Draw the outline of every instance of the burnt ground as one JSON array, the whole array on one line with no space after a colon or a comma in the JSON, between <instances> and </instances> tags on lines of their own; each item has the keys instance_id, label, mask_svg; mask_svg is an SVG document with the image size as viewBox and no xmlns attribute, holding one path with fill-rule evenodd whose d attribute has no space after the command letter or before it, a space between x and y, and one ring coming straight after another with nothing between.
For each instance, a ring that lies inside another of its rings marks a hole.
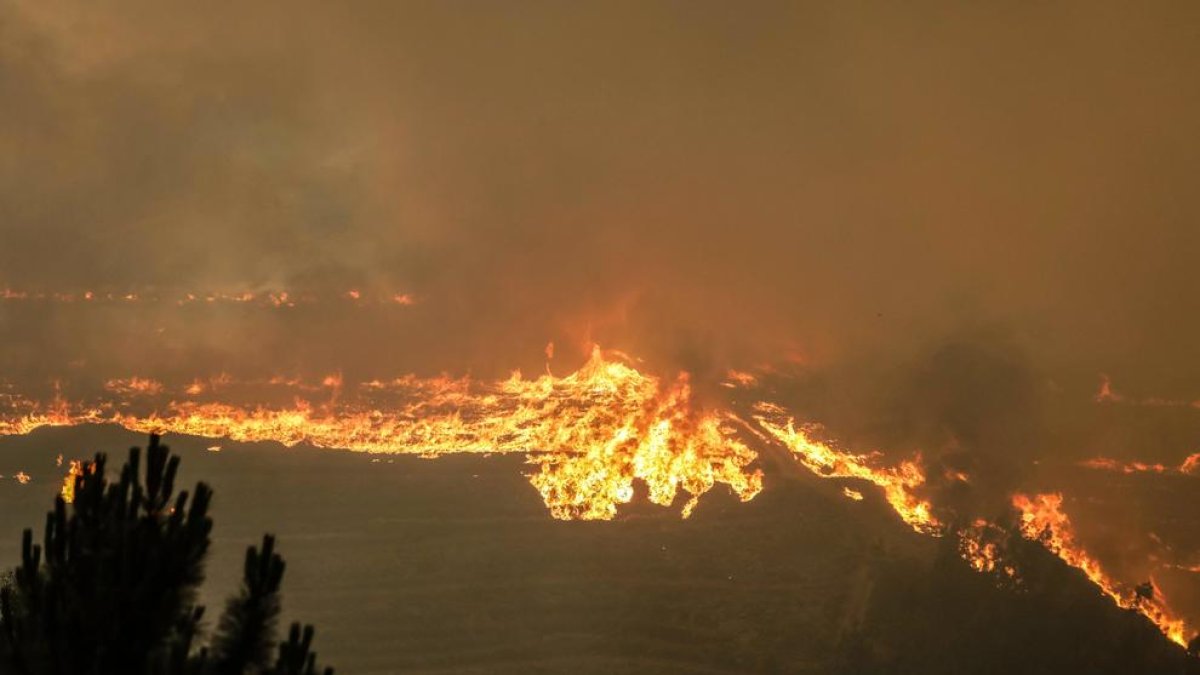
<instances>
[{"instance_id":1,"label":"burnt ground","mask_svg":"<svg viewBox=\"0 0 1200 675\"><path fill-rule=\"evenodd\" d=\"M1031 573L1023 589L998 589L989 578L969 572L939 541L917 535L898 522L872 489L861 504L841 498L839 484L802 475L769 473L765 492L743 505L719 487L706 495L690 521L679 520L678 510L635 504L613 522L558 522L549 518L518 457L388 458L261 444L221 443L221 453L207 452L210 440L171 436L166 441L184 457L181 486L202 478L215 488L215 538L204 601L216 611L237 580L244 550L265 532L276 533L289 564L285 584L285 619L315 623L320 656L346 675L396 673L938 673L1189 672L1186 658L1143 620L1109 605L1075 572L1034 546L1021 553ZM21 529L40 526L62 474L53 457L81 458L100 448L122 461L128 447L145 439L116 428L42 429L27 437L0 438L0 475L25 470L33 479L27 486L0 480L0 567L16 563Z\"/></svg>"}]
</instances>

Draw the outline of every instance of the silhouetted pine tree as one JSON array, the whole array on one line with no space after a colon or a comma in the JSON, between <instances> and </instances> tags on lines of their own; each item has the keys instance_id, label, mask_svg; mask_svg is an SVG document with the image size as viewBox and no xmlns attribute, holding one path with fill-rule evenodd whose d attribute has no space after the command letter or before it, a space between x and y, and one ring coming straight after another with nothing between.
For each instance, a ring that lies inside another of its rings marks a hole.
<instances>
[{"instance_id":1,"label":"silhouetted pine tree","mask_svg":"<svg viewBox=\"0 0 1200 675\"><path fill-rule=\"evenodd\" d=\"M47 519L42 547L34 544L32 530L24 531L21 562L0 590L0 673L28 675L79 675L122 674L170 675L317 674L315 655L310 651L313 627L293 625L287 642L280 643L275 664L270 663L284 562L274 550L274 538L265 535L261 552L252 545L247 552L242 591L229 601L211 648L195 647L205 609L195 604L197 589L202 582L212 526L208 511L213 491L200 482L190 498L186 491L173 495L179 460L152 434L147 450L144 482L139 480L140 451L133 448L116 484L106 481L106 455L98 454L75 480L75 501L69 506L59 496Z\"/></svg>"},{"instance_id":2,"label":"silhouetted pine tree","mask_svg":"<svg viewBox=\"0 0 1200 675\"><path fill-rule=\"evenodd\" d=\"M261 554L252 547L246 553L243 587L239 595L229 600L224 614L221 618L214 644L218 673L241 673L248 665L262 670L268 665L272 650L275 625L280 609L278 591L285 567L283 560L273 552L274 539L265 535Z\"/></svg>"}]
</instances>

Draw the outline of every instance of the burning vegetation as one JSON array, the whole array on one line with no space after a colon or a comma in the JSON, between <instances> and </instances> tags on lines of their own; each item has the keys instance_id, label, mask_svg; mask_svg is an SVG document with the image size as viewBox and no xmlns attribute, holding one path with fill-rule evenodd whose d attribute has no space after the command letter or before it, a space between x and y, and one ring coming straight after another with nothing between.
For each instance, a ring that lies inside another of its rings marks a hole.
<instances>
[{"instance_id":1,"label":"burning vegetation","mask_svg":"<svg viewBox=\"0 0 1200 675\"><path fill-rule=\"evenodd\" d=\"M531 468L527 476L553 517L565 520L608 520L641 489L650 502L669 508L682 497L681 517L690 517L704 494L723 484L741 501L751 501L763 488L760 453L780 451L818 477L841 480L843 496L862 502L866 486L875 486L898 517L916 533L957 538L959 554L974 571L995 576L1002 585L1021 585L1021 569L1006 553L1010 535L1037 542L1067 564L1082 571L1101 592L1119 606L1143 615L1178 645L1187 645L1195 630L1171 608L1156 583L1128 584L1113 578L1077 539L1060 494L1012 495L1013 523L976 519L967 527L952 525L953 512L936 505L926 479L926 463L919 454L893 464L881 453L854 453L821 438L821 428L802 424L780 404L758 399L763 393L756 376L732 370L723 386L750 401L700 405L686 371L666 379L641 372L628 355L595 349L580 370L562 377L547 373L529 380L517 372L500 381L410 376L348 384L339 373L312 384L285 376L244 382L225 374L172 386L144 377L108 380L99 396L70 400L60 392L48 402L6 393L0 434L24 434L45 426L113 424L138 432L186 434L205 438L277 442L382 454L408 454L431 458L452 453L522 453ZM69 504L83 465L71 460L61 493ZM252 400L265 392L292 396L291 405L269 406ZM1085 466L1127 471L1156 470L1135 464L1133 469L1094 459ZM970 479L964 471L944 469L946 483L966 485ZM1188 472L1195 459L1191 456L1176 471Z\"/></svg>"},{"instance_id":2,"label":"burning vegetation","mask_svg":"<svg viewBox=\"0 0 1200 675\"><path fill-rule=\"evenodd\" d=\"M736 436L736 419L726 413L700 410L695 406L687 374L666 381L641 373L618 354L605 355L598 348L580 370L562 378L547 374L529 380L516 373L506 380L480 383L466 378L408 376L360 384L352 397L338 377L328 377L316 388L282 378L254 384L300 392L323 392L329 399L320 404L298 398L288 407L231 404L214 398L237 386L231 377L187 384L181 398L157 407L143 397L164 391L160 383L136 377L105 389L118 397L82 402L59 398L46 404L10 395L8 412L0 420L0 434L24 434L40 427L106 423L144 432L166 432L243 441L272 441L373 453L414 454L430 457L448 453L524 453L535 468L529 478L555 517L565 519L611 519L619 506L633 499L635 478L646 484L651 502L669 507L682 491L687 497L683 515L691 514L700 496L720 482L746 501L762 490L762 473L751 466L757 455Z\"/></svg>"}]
</instances>

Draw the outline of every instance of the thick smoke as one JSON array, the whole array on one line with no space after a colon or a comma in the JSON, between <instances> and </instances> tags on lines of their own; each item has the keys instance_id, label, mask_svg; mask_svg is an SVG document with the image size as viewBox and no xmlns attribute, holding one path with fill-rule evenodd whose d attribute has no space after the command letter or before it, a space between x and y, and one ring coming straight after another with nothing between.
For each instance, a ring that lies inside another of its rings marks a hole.
<instances>
[{"instance_id":1,"label":"thick smoke","mask_svg":"<svg viewBox=\"0 0 1200 675\"><path fill-rule=\"evenodd\" d=\"M1200 301L1194 267L1200 245L1198 175L1197 9L1022 7L809 7L783 3L736 9L726 3L528 3L465 7L438 3L127 3L118 11L81 2L6 2L0 10L0 285L43 291L346 290L413 293L419 304L394 311L317 307L289 312L125 310L118 314L67 307L0 305L5 373L43 378L70 367L111 377L149 368L197 372L231 369L364 373L541 370L545 342L556 342L558 372L574 367L593 341L641 356L663 372L685 367L707 381L732 368L800 360L813 372L859 372L864 382L886 382L933 354L929 373L912 381L908 425L925 425L933 407L996 395L990 371L967 383L937 375L982 347L959 345L981 325L1005 325L1018 368L1038 375L1009 398L1050 385L1090 389L1101 371L1144 391L1182 395L1200 390ZM961 444L1001 445L993 431L972 431L973 414L951 408L948 435ZM852 404L887 395L867 388Z\"/></svg>"}]
</instances>

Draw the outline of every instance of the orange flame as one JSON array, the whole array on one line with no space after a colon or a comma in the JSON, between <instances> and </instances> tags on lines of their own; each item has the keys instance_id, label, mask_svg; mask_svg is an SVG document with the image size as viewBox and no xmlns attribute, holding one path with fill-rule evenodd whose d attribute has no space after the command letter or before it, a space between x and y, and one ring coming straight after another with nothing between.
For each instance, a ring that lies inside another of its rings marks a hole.
<instances>
[{"instance_id":1,"label":"orange flame","mask_svg":"<svg viewBox=\"0 0 1200 675\"><path fill-rule=\"evenodd\" d=\"M115 393L129 395L154 395L160 393L163 389L163 384L154 380L135 376L127 379L110 379L105 384L106 389Z\"/></svg>"},{"instance_id":2,"label":"orange flame","mask_svg":"<svg viewBox=\"0 0 1200 675\"><path fill-rule=\"evenodd\" d=\"M758 455L738 436L743 431L786 448L798 463L820 477L859 480L877 486L902 521L919 533L941 535L944 530L923 492L927 481L919 456L888 466L880 453L856 454L815 439L816 427L799 425L782 407L766 402L755 403L749 423L727 410L699 408L694 402L687 373L665 380L639 372L623 354L595 349L580 370L560 378L548 372L532 380L517 373L502 381L482 382L465 377L406 377L346 384L339 373L309 384L291 376L239 382L225 373L172 389L147 377L108 381L106 389L116 400L70 402L58 395L47 405L5 393L0 411L0 435L24 434L43 426L115 424L137 432L171 432L215 439L266 441L385 454L520 453L531 467L528 478L553 516L562 519L610 519L643 488L651 503L670 507L683 495L682 517L690 517L702 496L720 483L745 502L762 491L762 472L754 467ZM1065 562L1080 569L1115 603L1147 615L1172 641L1182 644L1188 626L1170 611L1160 591L1139 594L1112 580L1075 540L1071 523L1061 511L1061 495L1014 496L1013 504L1021 514L1021 535L1041 542ZM958 532L961 556L977 571L1016 577L1016 571L1001 559L999 528L980 521ZM241 385L286 387L298 396L290 406L271 407L210 400L213 396L237 393ZM1123 471L1167 471L1166 467L1098 458L1084 465ZM750 389L757 384L753 375L729 370L724 382L733 389ZM73 499L74 477L86 468L73 461L61 487L64 500ZM1186 474L1200 469L1200 452L1185 459L1178 470ZM169 390L183 397L158 405L148 395L164 396ZM969 481L965 472L944 469L946 480ZM842 486L847 499L863 500L861 490ZM18 473L16 479L28 483L29 475ZM298 397L311 395L323 399L316 402Z\"/></svg>"},{"instance_id":3,"label":"orange flame","mask_svg":"<svg viewBox=\"0 0 1200 675\"><path fill-rule=\"evenodd\" d=\"M138 432L169 432L242 441L275 441L288 445L300 443L374 453L399 453L432 456L449 453L524 453L537 469L529 477L555 518L607 519L614 517L618 506L633 499L635 479L647 487L651 503L670 506L681 491L689 495L682 514L690 515L700 496L721 482L745 502L762 490L761 471L750 468L757 455L737 438L728 415L694 409L686 373L668 385L594 349L591 359L577 372L561 378L548 374L529 381L517 374L496 383L476 383L466 379L405 377L389 382L368 383L367 390L399 395L401 404L385 409L360 407L339 398L320 406L299 399L291 408L242 407L230 404L189 400L169 403L163 412L133 413L124 402L87 405L58 401L47 407L24 401L25 413L0 418L0 434L23 434L43 426L67 426L110 422ZM337 393L341 387L340 377L330 377L322 384Z\"/></svg>"},{"instance_id":4,"label":"orange flame","mask_svg":"<svg viewBox=\"0 0 1200 675\"><path fill-rule=\"evenodd\" d=\"M1200 467L1200 453L1196 453L1184 459L1177 468L1172 468L1160 463L1149 463L1137 461L1124 462L1106 457L1097 457L1079 462L1080 466L1091 469L1108 471L1127 474L1144 473L1164 474L1169 473L1195 474Z\"/></svg>"},{"instance_id":5,"label":"orange flame","mask_svg":"<svg viewBox=\"0 0 1200 675\"><path fill-rule=\"evenodd\" d=\"M782 409L770 403L760 403L756 405L757 414L755 418L764 430L792 452L800 462L818 476L829 478L854 478L867 481L882 488L886 499L902 520L918 532L933 534L941 525L933 515L930 502L917 496L916 492L925 484L925 475L919 464L919 458L902 462L897 467L878 467L879 454L860 455L838 450L827 444L812 439L805 430L796 428L794 418L785 418Z\"/></svg>"},{"instance_id":6,"label":"orange flame","mask_svg":"<svg viewBox=\"0 0 1200 675\"><path fill-rule=\"evenodd\" d=\"M1188 400L1170 399L1158 397L1140 398L1129 398L1115 391L1108 376L1101 374L1101 387L1093 398L1098 403L1107 403L1112 404L1125 403L1137 406L1156 407L1187 407L1200 409L1200 400Z\"/></svg>"},{"instance_id":7,"label":"orange flame","mask_svg":"<svg viewBox=\"0 0 1200 675\"><path fill-rule=\"evenodd\" d=\"M1191 455L1182 462L1179 469L1182 473L1193 475L1200 474L1200 452Z\"/></svg>"},{"instance_id":8,"label":"orange flame","mask_svg":"<svg viewBox=\"0 0 1200 675\"><path fill-rule=\"evenodd\" d=\"M75 495L75 487L76 477L82 475L83 471L82 461L77 460L70 460L68 473L64 476L60 491L60 495L66 504L73 503Z\"/></svg>"},{"instance_id":9,"label":"orange flame","mask_svg":"<svg viewBox=\"0 0 1200 675\"><path fill-rule=\"evenodd\" d=\"M1173 613L1157 586L1151 580L1152 594L1149 598L1138 594L1109 576L1095 559L1091 557L1076 539L1073 524L1061 508L1063 499L1062 494L1051 493L1031 496L1015 494L1011 502L1020 514L1020 528L1023 536L1040 542L1049 550L1069 565L1082 571L1100 590L1120 607L1136 611L1150 620L1172 641L1186 647L1188 630L1184 621Z\"/></svg>"},{"instance_id":10,"label":"orange flame","mask_svg":"<svg viewBox=\"0 0 1200 675\"><path fill-rule=\"evenodd\" d=\"M976 572L987 574L1002 574L1008 581L1019 582L1016 568L1005 560L1002 550L1006 533L1003 529L982 519L976 519L971 525L958 531L958 547L960 556Z\"/></svg>"},{"instance_id":11,"label":"orange flame","mask_svg":"<svg viewBox=\"0 0 1200 675\"><path fill-rule=\"evenodd\" d=\"M729 369L726 374L726 380L720 384L728 388L732 389L743 388L748 388L757 384L757 379L753 374L733 369Z\"/></svg>"}]
</instances>

